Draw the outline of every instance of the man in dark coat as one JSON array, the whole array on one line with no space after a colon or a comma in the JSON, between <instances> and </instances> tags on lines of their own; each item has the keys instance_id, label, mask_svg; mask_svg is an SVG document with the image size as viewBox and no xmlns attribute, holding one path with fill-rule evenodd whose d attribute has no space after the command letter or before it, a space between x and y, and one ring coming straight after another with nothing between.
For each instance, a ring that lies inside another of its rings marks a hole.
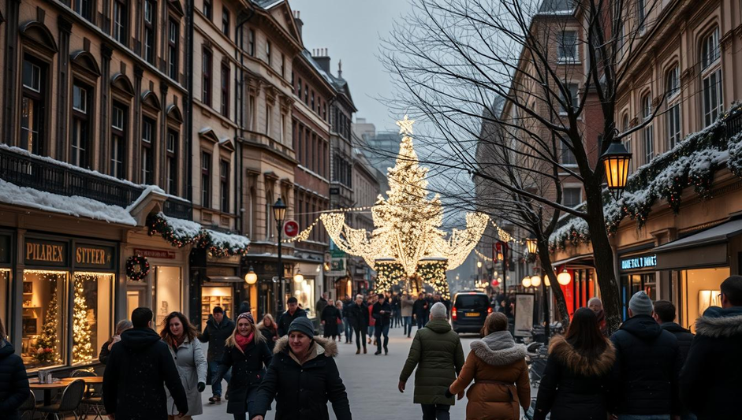
<instances>
[{"instance_id":1,"label":"man in dark coat","mask_svg":"<svg viewBox=\"0 0 742 420\"><path fill-rule=\"evenodd\" d=\"M288 310L281 315L277 323L277 330L279 338L285 336L292 321L300 317L307 317L306 312L302 309L298 307L298 300L292 296L287 301ZM318 312L318 316L322 315Z\"/></svg>"},{"instance_id":2,"label":"man in dark coat","mask_svg":"<svg viewBox=\"0 0 742 420\"><path fill-rule=\"evenodd\" d=\"M9 420L17 420L21 418L18 409L30 395L30 391L25 366L20 356L14 354L14 346L5 340L6 335L1 319L0 322L0 419Z\"/></svg>"},{"instance_id":3,"label":"man in dark coat","mask_svg":"<svg viewBox=\"0 0 742 420\"><path fill-rule=\"evenodd\" d=\"M664 300L659 300L654 303L654 317L662 329L671 333L677 338L682 362L684 364L692 342L694 338L694 334L689 330L682 327L678 324L674 322L676 317L676 308L672 302Z\"/></svg>"},{"instance_id":4,"label":"man in dark coat","mask_svg":"<svg viewBox=\"0 0 742 420\"><path fill-rule=\"evenodd\" d=\"M424 298L424 293L420 293L415 301L413 305L413 314L416 320L418 330L424 327L427 320L427 311L429 306L427 301Z\"/></svg>"},{"instance_id":5,"label":"man in dark coat","mask_svg":"<svg viewBox=\"0 0 742 420\"><path fill-rule=\"evenodd\" d=\"M680 391L683 400L691 411L696 414L699 420L736 419L742 418L739 399L742 394L742 313L742 276L734 276L727 278L721 285L721 307L710 307L696 322L696 334L680 376Z\"/></svg>"},{"instance_id":6,"label":"man in dark coat","mask_svg":"<svg viewBox=\"0 0 742 420\"><path fill-rule=\"evenodd\" d=\"M207 382L211 383L212 389L212 397L208 398L211 404L221 401L222 389L221 381L216 382L212 382L219 371L219 362L224 355L226 339L231 336L235 328L235 323L224 314L223 308L218 306L213 309L212 315L208 320L203 333L198 336L198 340L204 343L209 342L207 356L209 379ZM224 379L229 383L231 379L231 370L224 375Z\"/></svg>"},{"instance_id":7,"label":"man in dark coat","mask_svg":"<svg viewBox=\"0 0 742 420\"><path fill-rule=\"evenodd\" d=\"M388 343L389 339L388 336L391 318L391 305L386 300L383 294L378 294L378 300L374 305L372 315L376 321L375 328L375 334L377 345L377 351L374 355L380 355L382 347L382 334L384 338L383 346L385 354L388 355Z\"/></svg>"},{"instance_id":8,"label":"man in dark coat","mask_svg":"<svg viewBox=\"0 0 742 420\"><path fill-rule=\"evenodd\" d=\"M369 314L367 305L364 303L363 296L359 294L356 296L356 300L343 309L347 311L349 321L352 327L355 332L357 348L356 354L360 354L362 344L363 348L363 353L366 354L366 332L368 328L369 320Z\"/></svg>"},{"instance_id":9,"label":"man in dark coat","mask_svg":"<svg viewBox=\"0 0 742 420\"><path fill-rule=\"evenodd\" d=\"M678 395L677 379L682 364L677 340L673 334L662 329L652 317L653 307L651 300L643 290L634 294L629 303L629 318L611 338L616 351L616 361L614 365L614 376L617 382L617 394L615 414L640 417L679 415L681 410Z\"/></svg>"},{"instance_id":10,"label":"man in dark coat","mask_svg":"<svg viewBox=\"0 0 742 420\"><path fill-rule=\"evenodd\" d=\"M188 404L186 394L180 379L175 363L167 345L152 328L153 312L148 308L136 308L132 314L133 329L122 332L120 343L112 348L104 374L103 383L103 401L108 416L115 416L115 420L164 420L168 419L167 399L165 391L165 385L172 396L181 417L188 412Z\"/></svg>"}]
</instances>

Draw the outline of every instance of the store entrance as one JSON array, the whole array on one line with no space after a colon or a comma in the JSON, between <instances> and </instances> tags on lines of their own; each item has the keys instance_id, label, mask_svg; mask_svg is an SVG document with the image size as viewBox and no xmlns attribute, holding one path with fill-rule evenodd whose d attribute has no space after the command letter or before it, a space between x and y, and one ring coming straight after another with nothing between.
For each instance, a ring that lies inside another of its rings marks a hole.
<instances>
[{"instance_id":1,"label":"store entrance","mask_svg":"<svg viewBox=\"0 0 742 420\"><path fill-rule=\"evenodd\" d=\"M234 320L235 317L234 312L235 308L234 303L234 293L233 286L228 283L204 283L202 290L201 315L201 330L204 331L207 322L215 307L221 307L224 311L226 316Z\"/></svg>"},{"instance_id":2,"label":"store entrance","mask_svg":"<svg viewBox=\"0 0 742 420\"><path fill-rule=\"evenodd\" d=\"M622 314L624 320L628 319L628 307L631 297L637 292L643 290L653 302L657 299L657 292L656 275L655 271L650 273L639 273L621 276L621 286Z\"/></svg>"}]
</instances>

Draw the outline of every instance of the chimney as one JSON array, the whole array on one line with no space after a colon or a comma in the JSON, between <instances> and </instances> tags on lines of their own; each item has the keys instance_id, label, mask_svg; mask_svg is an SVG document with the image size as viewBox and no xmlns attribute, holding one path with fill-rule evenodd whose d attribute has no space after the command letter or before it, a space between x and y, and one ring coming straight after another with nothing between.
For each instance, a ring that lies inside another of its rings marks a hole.
<instances>
[{"instance_id":1,"label":"chimney","mask_svg":"<svg viewBox=\"0 0 742 420\"><path fill-rule=\"evenodd\" d=\"M294 21L298 31L300 39L302 37L303 21L301 20L300 15L300 11L296 10L298 11L294 11Z\"/></svg>"},{"instance_id":2,"label":"chimney","mask_svg":"<svg viewBox=\"0 0 742 420\"><path fill-rule=\"evenodd\" d=\"M330 74L331 70L330 66L331 60L328 54L328 48L321 48L319 49L313 50L313 57L315 61L326 73Z\"/></svg>"},{"instance_id":3,"label":"chimney","mask_svg":"<svg viewBox=\"0 0 742 420\"><path fill-rule=\"evenodd\" d=\"M338 78L342 78L342 62L343 61L339 60L338 65Z\"/></svg>"}]
</instances>

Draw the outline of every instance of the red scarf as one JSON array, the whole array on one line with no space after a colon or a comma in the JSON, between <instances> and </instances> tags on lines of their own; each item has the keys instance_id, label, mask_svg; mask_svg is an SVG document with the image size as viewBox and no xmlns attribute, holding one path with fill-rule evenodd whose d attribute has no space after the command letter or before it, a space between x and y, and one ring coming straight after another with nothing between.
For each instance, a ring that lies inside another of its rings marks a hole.
<instances>
[{"instance_id":1,"label":"red scarf","mask_svg":"<svg viewBox=\"0 0 742 420\"><path fill-rule=\"evenodd\" d=\"M240 334L239 333L235 335L235 339L236 343L243 352L246 348L248 344L252 341L254 336L254 332L251 332L249 336L246 337Z\"/></svg>"}]
</instances>

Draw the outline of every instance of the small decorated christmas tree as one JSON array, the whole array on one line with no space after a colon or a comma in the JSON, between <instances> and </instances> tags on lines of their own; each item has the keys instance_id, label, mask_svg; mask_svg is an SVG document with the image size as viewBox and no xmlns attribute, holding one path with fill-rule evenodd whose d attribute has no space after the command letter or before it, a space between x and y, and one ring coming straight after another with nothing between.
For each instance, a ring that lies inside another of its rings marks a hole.
<instances>
[{"instance_id":1,"label":"small decorated christmas tree","mask_svg":"<svg viewBox=\"0 0 742 420\"><path fill-rule=\"evenodd\" d=\"M73 322L73 363L83 363L92 360L93 353L93 349L91 341L91 333L90 326L87 319L87 303L84 294L84 280L86 276L75 276L74 285L74 299Z\"/></svg>"},{"instance_id":2,"label":"small decorated christmas tree","mask_svg":"<svg viewBox=\"0 0 742 420\"><path fill-rule=\"evenodd\" d=\"M36 360L46 365L62 362L58 350L59 339L58 338L58 306L56 286L44 317L44 324L41 333L37 339L36 346L36 352L34 356Z\"/></svg>"}]
</instances>

